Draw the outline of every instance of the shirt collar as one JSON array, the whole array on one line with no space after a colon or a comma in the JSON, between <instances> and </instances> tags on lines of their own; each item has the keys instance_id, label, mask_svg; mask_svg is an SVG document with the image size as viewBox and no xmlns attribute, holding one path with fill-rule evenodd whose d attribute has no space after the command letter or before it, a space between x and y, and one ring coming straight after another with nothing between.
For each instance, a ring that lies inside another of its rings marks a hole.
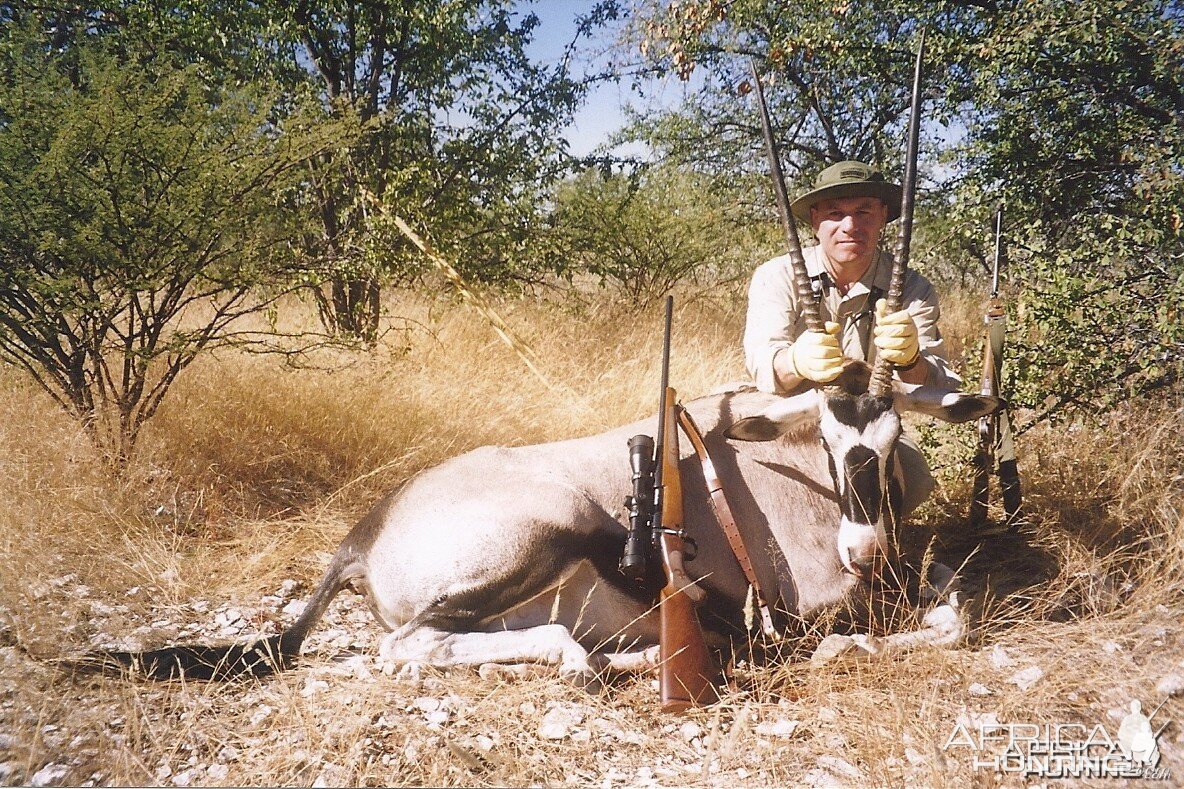
<instances>
[{"instance_id":1,"label":"shirt collar","mask_svg":"<svg viewBox=\"0 0 1184 789\"><path fill-rule=\"evenodd\" d=\"M872 262L864 274L849 290L844 299L865 295L870 292L873 287L877 287L883 292L887 292L890 286L893 256L878 247ZM808 275L812 278L826 271L820 247L816 245L803 250Z\"/></svg>"}]
</instances>

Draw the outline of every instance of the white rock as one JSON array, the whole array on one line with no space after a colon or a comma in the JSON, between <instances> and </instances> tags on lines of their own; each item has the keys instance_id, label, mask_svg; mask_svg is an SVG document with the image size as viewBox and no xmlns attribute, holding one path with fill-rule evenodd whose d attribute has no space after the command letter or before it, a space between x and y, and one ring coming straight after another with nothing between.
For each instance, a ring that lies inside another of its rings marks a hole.
<instances>
[{"instance_id":1,"label":"white rock","mask_svg":"<svg viewBox=\"0 0 1184 789\"><path fill-rule=\"evenodd\" d=\"M798 720L792 720L782 717L772 721L763 721L755 726L754 730L757 735L784 739L792 736L800 724Z\"/></svg>"},{"instance_id":2,"label":"white rock","mask_svg":"<svg viewBox=\"0 0 1184 789\"><path fill-rule=\"evenodd\" d=\"M814 769L807 772L801 779L803 785L820 789L830 789L833 787L847 787L850 782L842 779L824 770Z\"/></svg>"},{"instance_id":3,"label":"white rock","mask_svg":"<svg viewBox=\"0 0 1184 789\"><path fill-rule=\"evenodd\" d=\"M240 754L239 750L232 746L227 745L220 749L218 753L218 758L225 762L230 762L235 761L239 758Z\"/></svg>"},{"instance_id":4,"label":"white rock","mask_svg":"<svg viewBox=\"0 0 1184 789\"><path fill-rule=\"evenodd\" d=\"M324 680L309 678L305 683L300 692L301 697L308 698L330 688L329 683Z\"/></svg>"},{"instance_id":5,"label":"white rock","mask_svg":"<svg viewBox=\"0 0 1184 789\"><path fill-rule=\"evenodd\" d=\"M820 766L832 772L844 775L852 779L858 779L863 777L862 771L844 759L834 756L825 755L818 757L817 762Z\"/></svg>"},{"instance_id":6,"label":"white rock","mask_svg":"<svg viewBox=\"0 0 1184 789\"><path fill-rule=\"evenodd\" d=\"M312 787L336 787L349 785L349 772L344 768L332 763L327 762L322 765L320 773L312 784Z\"/></svg>"},{"instance_id":7,"label":"white rock","mask_svg":"<svg viewBox=\"0 0 1184 789\"><path fill-rule=\"evenodd\" d=\"M14 782L13 780L14 776L18 775L19 767L16 761L8 761L4 762L0 762L0 784L7 785Z\"/></svg>"},{"instance_id":8,"label":"white rock","mask_svg":"<svg viewBox=\"0 0 1184 789\"><path fill-rule=\"evenodd\" d=\"M573 728L581 722L584 716L583 712L576 708L561 705L552 708L545 713L538 729L538 734L542 739L557 740L567 737Z\"/></svg>"},{"instance_id":9,"label":"white rock","mask_svg":"<svg viewBox=\"0 0 1184 789\"><path fill-rule=\"evenodd\" d=\"M991 663L997 668L1007 668L1012 666L1016 663L1002 646L996 644L992 649L990 655Z\"/></svg>"},{"instance_id":10,"label":"white rock","mask_svg":"<svg viewBox=\"0 0 1184 789\"><path fill-rule=\"evenodd\" d=\"M412 702L412 707L417 710L426 713L437 711L442 708L442 700L431 697L418 697Z\"/></svg>"},{"instance_id":11,"label":"white rock","mask_svg":"<svg viewBox=\"0 0 1184 789\"><path fill-rule=\"evenodd\" d=\"M183 787L191 786L193 777L191 769L187 769L175 774L171 778L173 785Z\"/></svg>"},{"instance_id":12,"label":"white rock","mask_svg":"<svg viewBox=\"0 0 1184 789\"><path fill-rule=\"evenodd\" d=\"M700 737L703 732L702 728L696 723L692 721L687 721L680 726L679 731L680 735L684 741L689 743L696 738Z\"/></svg>"},{"instance_id":13,"label":"white rock","mask_svg":"<svg viewBox=\"0 0 1184 789\"><path fill-rule=\"evenodd\" d=\"M964 727L973 731L981 730L985 732L989 732L999 726L998 714L994 711L981 713L965 710L956 717L956 723Z\"/></svg>"},{"instance_id":14,"label":"white rock","mask_svg":"<svg viewBox=\"0 0 1184 789\"><path fill-rule=\"evenodd\" d=\"M291 600L282 608L282 613L293 618L298 617L303 614L307 604L306 601L300 600Z\"/></svg>"},{"instance_id":15,"label":"white rock","mask_svg":"<svg viewBox=\"0 0 1184 789\"><path fill-rule=\"evenodd\" d=\"M839 716L837 711L835 709L828 707L821 707L816 711L816 715L820 721L831 723L837 721Z\"/></svg>"},{"instance_id":16,"label":"white rock","mask_svg":"<svg viewBox=\"0 0 1184 789\"><path fill-rule=\"evenodd\" d=\"M229 773L229 767L224 764L212 764L207 769L207 774L210 779L214 781L222 781L226 779Z\"/></svg>"},{"instance_id":17,"label":"white rock","mask_svg":"<svg viewBox=\"0 0 1184 789\"><path fill-rule=\"evenodd\" d=\"M968 689L969 695L983 697L992 695L993 691L986 686L980 683L972 683Z\"/></svg>"},{"instance_id":18,"label":"white rock","mask_svg":"<svg viewBox=\"0 0 1184 789\"><path fill-rule=\"evenodd\" d=\"M1108 654L1113 654L1122 651L1122 646L1114 640L1106 640L1102 646L1103 650Z\"/></svg>"},{"instance_id":19,"label":"white rock","mask_svg":"<svg viewBox=\"0 0 1184 789\"><path fill-rule=\"evenodd\" d=\"M29 785L33 787L43 787L56 785L63 780L69 771L69 766L56 763L50 763L45 765L34 773L29 780Z\"/></svg>"},{"instance_id":20,"label":"white rock","mask_svg":"<svg viewBox=\"0 0 1184 789\"><path fill-rule=\"evenodd\" d=\"M1009 681L1024 691L1029 689L1044 676L1044 671L1037 666L1030 666L1010 676Z\"/></svg>"},{"instance_id":21,"label":"white rock","mask_svg":"<svg viewBox=\"0 0 1184 789\"><path fill-rule=\"evenodd\" d=\"M1172 696L1181 695L1184 691L1184 673L1178 672L1173 672L1162 678L1156 687L1157 693L1161 695Z\"/></svg>"},{"instance_id":22,"label":"white rock","mask_svg":"<svg viewBox=\"0 0 1184 789\"><path fill-rule=\"evenodd\" d=\"M253 725L257 725L270 716L275 711L272 707L266 704L260 704L258 708L251 714L250 723Z\"/></svg>"},{"instance_id":23,"label":"white rock","mask_svg":"<svg viewBox=\"0 0 1184 789\"><path fill-rule=\"evenodd\" d=\"M921 752L912 747L906 747L904 752L906 758L911 765L916 766L920 766L926 764L927 760Z\"/></svg>"}]
</instances>

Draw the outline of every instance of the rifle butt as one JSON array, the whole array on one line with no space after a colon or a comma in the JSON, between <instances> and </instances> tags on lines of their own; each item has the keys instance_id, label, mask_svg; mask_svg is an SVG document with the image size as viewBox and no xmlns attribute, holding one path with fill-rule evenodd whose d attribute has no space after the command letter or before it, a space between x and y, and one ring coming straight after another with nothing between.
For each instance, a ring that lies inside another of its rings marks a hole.
<instances>
[{"instance_id":1,"label":"rifle butt","mask_svg":"<svg viewBox=\"0 0 1184 789\"><path fill-rule=\"evenodd\" d=\"M1004 508L1008 521L1013 521L1020 517L1022 502L1022 493L1017 463L1015 459L1000 461L998 471Z\"/></svg>"},{"instance_id":2,"label":"rifle butt","mask_svg":"<svg viewBox=\"0 0 1184 789\"><path fill-rule=\"evenodd\" d=\"M693 602L684 591L679 590L668 594L664 589L660 603L660 663L659 674L660 706L664 712L681 713L692 707L709 705L719 700L718 688L722 681L722 675L705 642Z\"/></svg>"}]
</instances>

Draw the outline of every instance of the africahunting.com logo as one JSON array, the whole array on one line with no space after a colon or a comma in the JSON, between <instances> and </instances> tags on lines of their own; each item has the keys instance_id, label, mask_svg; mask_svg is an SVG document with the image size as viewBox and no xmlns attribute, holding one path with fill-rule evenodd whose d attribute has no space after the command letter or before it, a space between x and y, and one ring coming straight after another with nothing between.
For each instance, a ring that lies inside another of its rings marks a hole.
<instances>
[{"instance_id":1,"label":"africahunting.com logo","mask_svg":"<svg viewBox=\"0 0 1184 789\"><path fill-rule=\"evenodd\" d=\"M1111 733L1104 724L1088 725L1077 723L1001 723L992 715L959 719L942 748L950 756L972 758L974 768L991 769L1000 773L1043 778L1140 778L1154 780L1170 780L1170 770L1159 766L1158 738L1171 721L1162 722L1157 728L1151 723L1159 708L1148 715L1144 714L1139 700L1133 700L1115 732Z\"/></svg>"}]
</instances>

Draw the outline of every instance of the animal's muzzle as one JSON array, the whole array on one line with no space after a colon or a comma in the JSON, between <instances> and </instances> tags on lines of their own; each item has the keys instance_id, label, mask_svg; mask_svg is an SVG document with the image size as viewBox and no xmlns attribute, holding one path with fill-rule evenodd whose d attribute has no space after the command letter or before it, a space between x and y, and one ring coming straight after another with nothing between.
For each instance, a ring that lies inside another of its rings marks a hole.
<instances>
[{"instance_id":1,"label":"animal's muzzle","mask_svg":"<svg viewBox=\"0 0 1184 789\"><path fill-rule=\"evenodd\" d=\"M866 581L871 581L876 574L878 565L887 549L886 535L882 526L856 523L843 516L841 520L838 536L838 552L845 570Z\"/></svg>"}]
</instances>

